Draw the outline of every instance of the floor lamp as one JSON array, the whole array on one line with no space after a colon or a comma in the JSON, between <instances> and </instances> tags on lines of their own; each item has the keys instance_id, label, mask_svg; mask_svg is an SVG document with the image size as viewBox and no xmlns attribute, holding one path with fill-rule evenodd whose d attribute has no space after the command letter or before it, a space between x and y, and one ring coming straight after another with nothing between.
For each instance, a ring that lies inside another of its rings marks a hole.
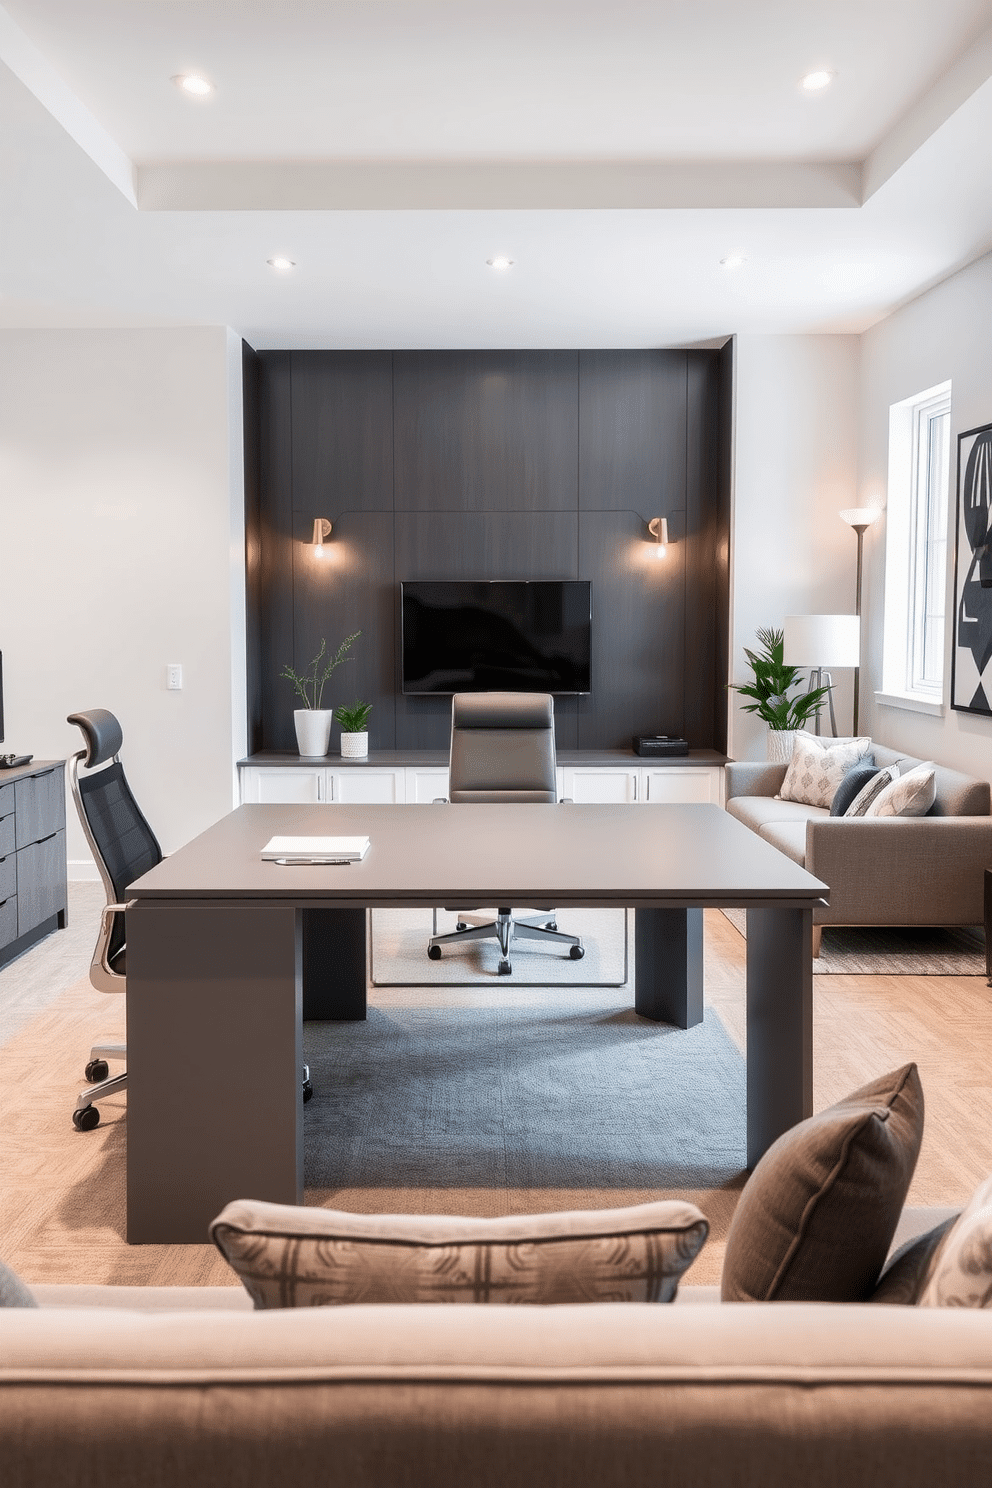
<instances>
[{"instance_id":1,"label":"floor lamp","mask_svg":"<svg viewBox=\"0 0 992 1488\"><path fill-rule=\"evenodd\" d=\"M861 616L863 557L863 538L866 528L872 524L880 514L879 508L857 508L841 510L840 517L855 530L857 537L856 615ZM857 737L859 731L859 691L860 656L854 674L854 732Z\"/></svg>"},{"instance_id":2,"label":"floor lamp","mask_svg":"<svg viewBox=\"0 0 992 1488\"><path fill-rule=\"evenodd\" d=\"M837 737L837 730L832 694L833 684L828 667L853 667L856 674L860 658L860 618L856 615L813 615L809 616L786 616L784 623L784 661L786 665L810 668L809 688L826 686L832 734ZM815 733L820 734L820 713L818 709L815 721Z\"/></svg>"}]
</instances>

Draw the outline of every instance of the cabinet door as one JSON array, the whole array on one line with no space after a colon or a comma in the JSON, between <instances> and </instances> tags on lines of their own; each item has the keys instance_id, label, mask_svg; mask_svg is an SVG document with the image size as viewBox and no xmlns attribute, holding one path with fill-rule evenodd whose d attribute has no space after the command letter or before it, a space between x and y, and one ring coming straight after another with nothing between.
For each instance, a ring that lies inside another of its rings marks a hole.
<instances>
[{"instance_id":1,"label":"cabinet door","mask_svg":"<svg viewBox=\"0 0 992 1488\"><path fill-rule=\"evenodd\" d=\"M16 855L17 879L17 906L18 936L22 935L66 908L66 867L64 831L58 831L47 838L19 850Z\"/></svg>"},{"instance_id":2,"label":"cabinet door","mask_svg":"<svg viewBox=\"0 0 992 1488\"><path fill-rule=\"evenodd\" d=\"M16 844L19 849L65 828L65 800L62 767L13 782L16 810Z\"/></svg>"},{"instance_id":3,"label":"cabinet door","mask_svg":"<svg viewBox=\"0 0 992 1488\"><path fill-rule=\"evenodd\" d=\"M307 804L326 800L325 785L325 773L324 769L303 767L267 768L254 766L243 769L241 773L242 802L254 804Z\"/></svg>"},{"instance_id":4,"label":"cabinet door","mask_svg":"<svg viewBox=\"0 0 992 1488\"><path fill-rule=\"evenodd\" d=\"M343 804L395 804L405 802L405 771L401 768L387 770L356 767L351 769L332 770L328 772L332 785L330 799Z\"/></svg>"},{"instance_id":5,"label":"cabinet door","mask_svg":"<svg viewBox=\"0 0 992 1488\"><path fill-rule=\"evenodd\" d=\"M409 767L406 771L406 801L414 803L430 803L438 799L446 799L448 794L448 771L444 768L417 768Z\"/></svg>"},{"instance_id":6,"label":"cabinet door","mask_svg":"<svg viewBox=\"0 0 992 1488\"><path fill-rule=\"evenodd\" d=\"M565 767L563 773L563 795L576 803L595 804L608 804L638 801L638 768L577 768Z\"/></svg>"},{"instance_id":7,"label":"cabinet door","mask_svg":"<svg viewBox=\"0 0 992 1488\"><path fill-rule=\"evenodd\" d=\"M663 803L710 803L719 804L718 770L705 767L680 767L642 768L643 785L642 798L648 802Z\"/></svg>"}]
</instances>

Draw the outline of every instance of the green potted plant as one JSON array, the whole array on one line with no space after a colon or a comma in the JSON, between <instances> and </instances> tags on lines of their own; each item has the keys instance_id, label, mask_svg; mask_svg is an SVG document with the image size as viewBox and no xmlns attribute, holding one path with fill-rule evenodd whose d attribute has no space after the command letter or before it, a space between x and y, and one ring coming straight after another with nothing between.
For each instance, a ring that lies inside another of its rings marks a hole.
<instances>
[{"instance_id":1,"label":"green potted plant","mask_svg":"<svg viewBox=\"0 0 992 1488\"><path fill-rule=\"evenodd\" d=\"M334 711L321 708L323 689L333 672L348 658L346 654L356 639L361 635L360 631L350 635L341 643L333 657L328 657L326 639L322 639L320 650L312 660L304 673L297 673L289 663L285 664L280 676L292 683L297 694L302 700L303 706L294 711L294 720L300 756L323 756L327 754Z\"/></svg>"},{"instance_id":2,"label":"green potted plant","mask_svg":"<svg viewBox=\"0 0 992 1488\"><path fill-rule=\"evenodd\" d=\"M744 685L730 684L731 688L754 700L743 705L743 710L755 713L769 725L768 752L769 759L781 762L790 758L796 731L817 715L830 689L824 686L797 693L791 691L804 682L800 669L784 663L784 631L763 627L756 632L762 650L758 654L745 646L744 650L755 680Z\"/></svg>"},{"instance_id":3,"label":"green potted plant","mask_svg":"<svg viewBox=\"0 0 992 1488\"><path fill-rule=\"evenodd\" d=\"M338 706L334 715L341 726L341 753L343 758L365 758L368 753L368 719L374 705L357 700L351 706Z\"/></svg>"}]
</instances>

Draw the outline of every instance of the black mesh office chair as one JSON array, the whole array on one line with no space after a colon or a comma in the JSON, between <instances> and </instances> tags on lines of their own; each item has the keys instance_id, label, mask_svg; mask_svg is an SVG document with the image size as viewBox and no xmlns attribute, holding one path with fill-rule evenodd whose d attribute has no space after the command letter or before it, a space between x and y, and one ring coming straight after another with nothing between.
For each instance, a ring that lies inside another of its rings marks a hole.
<instances>
[{"instance_id":1,"label":"black mesh office chair","mask_svg":"<svg viewBox=\"0 0 992 1488\"><path fill-rule=\"evenodd\" d=\"M67 721L80 727L87 747L72 757L69 763L70 785L82 827L100 873L107 899L89 971L90 982L97 990L114 993L126 992L125 890L127 886L164 859L159 843L133 796L118 755L123 740L122 729L116 717L107 710L97 709L69 715ZM80 1093L71 1120L78 1131L93 1130L101 1118L95 1102L127 1087L127 1072L109 1076L109 1060L126 1060L126 1043L119 1040L101 1040L92 1046L84 1077L92 1084ZM313 1094L308 1067L304 1066L303 1100L308 1101Z\"/></svg>"},{"instance_id":2,"label":"black mesh office chair","mask_svg":"<svg viewBox=\"0 0 992 1488\"><path fill-rule=\"evenodd\" d=\"M69 783L83 829L101 877L107 898L89 971L90 983L101 992L124 993L126 989L125 887L163 860L160 846L131 792L118 753L124 736L117 718L105 709L70 714L67 721L80 727L87 746L69 760ZM95 1102L126 1087L126 1070L110 1078L108 1061L126 1059L126 1044L119 1040L101 1040L93 1045L84 1075L92 1084L79 1095L72 1119L77 1131L94 1129L101 1118Z\"/></svg>"},{"instance_id":3,"label":"black mesh office chair","mask_svg":"<svg viewBox=\"0 0 992 1488\"><path fill-rule=\"evenodd\" d=\"M448 800L453 803L555 803L557 798L553 697L543 694L494 692L453 694ZM437 934L437 910L433 917L433 933L428 946L428 957L439 960L444 946L471 940L496 938L502 951L497 973L510 974L509 946L514 937L567 946L570 958L579 960L585 953L579 938L558 931L554 909L540 909L533 917L517 918L510 907L498 907L496 920L474 927L459 919L455 932Z\"/></svg>"}]
</instances>

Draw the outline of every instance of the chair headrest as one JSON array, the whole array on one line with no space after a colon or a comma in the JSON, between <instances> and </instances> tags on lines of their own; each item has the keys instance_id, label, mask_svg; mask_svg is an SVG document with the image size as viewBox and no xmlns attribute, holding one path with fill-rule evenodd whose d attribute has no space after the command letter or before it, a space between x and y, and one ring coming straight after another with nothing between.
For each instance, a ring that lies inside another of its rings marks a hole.
<instances>
[{"instance_id":1,"label":"chair headrest","mask_svg":"<svg viewBox=\"0 0 992 1488\"><path fill-rule=\"evenodd\" d=\"M547 694L503 692L457 693L452 696L452 726L456 728L500 729L535 728L552 729L554 724L553 697Z\"/></svg>"},{"instance_id":2,"label":"chair headrest","mask_svg":"<svg viewBox=\"0 0 992 1488\"><path fill-rule=\"evenodd\" d=\"M88 752L84 763L87 768L93 768L111 759L119 752L123 739L122 729L116 717L109 710L96 709L68 715L67 722L77 725L82 731Z\"/></svg>"}]
</instances>

